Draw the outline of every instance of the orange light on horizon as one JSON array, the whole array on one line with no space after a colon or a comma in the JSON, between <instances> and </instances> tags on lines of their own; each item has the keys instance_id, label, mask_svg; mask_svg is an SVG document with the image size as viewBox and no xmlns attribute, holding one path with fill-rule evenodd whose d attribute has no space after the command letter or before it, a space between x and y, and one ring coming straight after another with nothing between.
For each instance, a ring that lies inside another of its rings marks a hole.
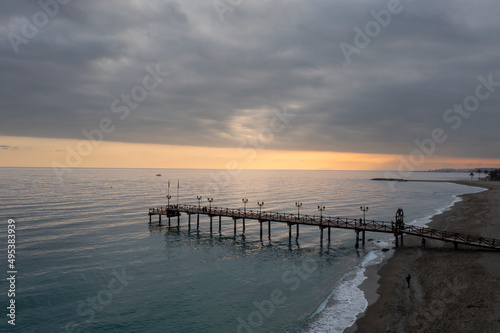
<instances>
[{"instance_id":1,"label":"orange light on horizon","mask_svg":"<svg viewBox=\"0 0 500 333\"><path fill-rule=\"evenodd\" d=\"M401 159L400 155L318 151L292 151L245 148L206 147L129 143L102 141L97 146L87 141L88 145L84 145L81 140L19 137L5 137L0 137L0 167L51 167L68 168L85 167L108 168L167 168L190 169L271 169L294 170L397 170ZM454 168L491 167L500 166L500 159L444 158L431 156L415 170L436 169L446 167Z\"/></svg>"}]
</instances>

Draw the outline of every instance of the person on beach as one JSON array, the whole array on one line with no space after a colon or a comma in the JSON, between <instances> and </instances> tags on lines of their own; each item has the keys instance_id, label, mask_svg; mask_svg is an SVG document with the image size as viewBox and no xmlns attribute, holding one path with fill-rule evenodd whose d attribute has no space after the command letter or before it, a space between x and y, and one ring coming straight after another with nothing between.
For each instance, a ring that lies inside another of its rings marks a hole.
<instances>
[{"instance_id":1,"label":"person on beach","mask_svg":"<svg viewBox=\"0 0 500 333\"><path fill-rule=\"evenodd\" d=\"M408 276L406 278L407 283L408 287L409 288L410 288L410 284L411 276L409 273Z\"/></svg>"}]
</instances>

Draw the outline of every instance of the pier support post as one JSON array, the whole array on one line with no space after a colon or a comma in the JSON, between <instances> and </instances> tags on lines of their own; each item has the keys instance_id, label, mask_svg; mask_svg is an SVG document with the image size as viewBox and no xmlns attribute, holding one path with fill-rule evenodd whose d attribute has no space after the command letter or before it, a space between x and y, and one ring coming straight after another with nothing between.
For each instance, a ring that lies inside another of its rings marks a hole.
<instances>
[{"instance_id":1,"label":"pier support post","mask_svg":"<svg viewBox=\"0 0 500 333\"><path fill-rule=\"evenodd\" d=\"M197 230L199 230L199 220L200 216L198 212L197 217Z\"/></svg>"},{"instance_id":2,"label":"pier support post","mask_svg":"<svg viewBox=\"0 0 500 333\"><path fill-rule=\"evenodd\" d=\"M188 228L190 231L191 227L191 214L188 214Z\"/></svg>"},{"instance_id":3,"label":"pier support post","mask_svg":"<svg viewBox=\"0 0 500 333\"><path fill-rule=\"evenodd\" d=\"M365 243L365 230L363 230L362 233L362 244L364 247Z\"/></svg>"},{"instance_id":4,"label":"pier support post","mask_svg":"<svg viewBox=\"0 0 500 333\"><path fill-rule=\"evenodd\" d=\"M236 219L233 219L234 225L234 236L236 236L237 226Z\"/></svg>"},{"instance_id":5,"label":"pier support post","mask_svg":"<svg viewBox=\"0 0 500 333\"><path fill-rule=\"evenodd\" d=\"M171 217L168 217L168 225L170 228L171 224Z\"/></svg>"},{"instance_id":6,"label":"pier support post","mask_svg":"<svg viewBox=\"0 0 500 333\"><path fill-rule=\"evenodd\" d=\"M177 218L177 226L179 229L180 225L180 215L178 215Z\"/></svg>"},{"instance_id":7,"label":"pier support post","mask_svg":"<svg viewBox=\"0 0 500 333\"><path fill-rule=\"evenodd\" d=\"M296 239L300 238L299 237L299 224L297 224L296 227Z\"/></svg>"},{"instance_id":8,"label":"pier support post","mask_svg":"<svg viewBox=\"0 0 500 333\"><path fill-rule=\"evenodd\" d=\"M149 216L149 223L151 223L151 213Z\"/></svg>"},{"instance_id":9,"label":"pier support post","mask_svg":"<svg viewBox=\"0 0 500 333\"><path fill-rule=\"evenodd\" d=\"M271 239L271 221L268 221L268 239Z\"/></svg>"},{"instance_id":10,"label":"pier support post","mask_svg":"<svg viewBox=\"0 0 500 333\"><path fill-rule=\"evenodd\" d=\"M221 234L221 217L219 214L219 234Z\"/></svg>"},{"instance_id":11,"label":"pier support post","mask_svg":"<svg viewBox=\"0 0 500 333\"><path fill-rule=\"evenodd\" d=\"M291 240L292 237L291 224L289 224L289 239Z\"/></svg>"},{"instance_id":12,"label":"pier support post","mask_svg":"<svg viewBox=\"0 0 500 333\"><path fill-rule=\"evenodd\" d=\"M401 233L401 246L402 248L404 244L403 240L404 238L403 237L403 233Z\"/></svg>"},{"instance_id":13,"label":"pier support post","mask_svg":"<svg viewBox=\"0 0 500 333\"><path fill-rule=\"evenodd\" d=\"M395 235L395 245L397 249L399 246L398 236L396 232L394 235Z\"/></svg>"},{"instance_id":14,"label":"pier support post","mask_svg":"<svg viewBox=\"0 0 500 333\"><path fill-rule=\"evenodd\" d=\"M320 226L321 233L320 240L321 244L323 244L323 230L324 232L323 227Z\"/></svg>"},{"instance_id":15,"label":"pier support post","mask_svg":"<svg viewBox=\"0 0 500 333\"><path fill-rule=\"evenodd\" d=\"M263 228L262 226L263 222L259 220L260 226L260 238L262 241L263 232Z\"/></svg>"},{"instance_id":16,"label":"pier support post","mask_svg":"<svg viewBox=\"0 0 500 333\"><path fill-rule=\"evenodd\" d=\"M357 230L355 231L356 235L356 241L355 248L359 248L359 231Z\"/></svg>"},{"instance_id":17,"label":"pier support post","mask_svg":"<svg viewBox=\"0 0 500 333\"><path fill-rule=\"evenodd\" d=\"M456 242L454 242L454 249L457 250L458 250L458 243Z\"/></svg>"},{"instance_id":18,"label":"pier support post","mask_svg":"<svg viewBox=\"0 0 500 333\"><path fill-rule=\"evenodd\" d=\"M331 227L328 227L328 243L332 242L331 241Z\"/></svg>"},{"instance_id":19,"label":"pier support post","mask_svg":"<svg viewBox=\"0 0 500 333\"><path fill-rule=\"evenodd\" d=\"M213 226L212 224L213 222L213 217L214 216L210 215L210 234L212 234L213 227L212 229Z\"/></svg>"},{"instance_id":20,"label":"pier support post","mask_svg":"<svg viewBox=\"0 0 500 333\"><path fill-rule=\"evenodd\" d=\"M245 218L243 218L242 222L243 220L243 235L245 232Z\"/></svg>"},{"instance_id":21,"label":"pier support post","mask_svg":"<svg viewBox=\"0 0 500 333\"><path fill-rule=\"evenodd\" d=\"M159 225L161 225L161 214L159 214Z\"/></svg>"}]
</instances>

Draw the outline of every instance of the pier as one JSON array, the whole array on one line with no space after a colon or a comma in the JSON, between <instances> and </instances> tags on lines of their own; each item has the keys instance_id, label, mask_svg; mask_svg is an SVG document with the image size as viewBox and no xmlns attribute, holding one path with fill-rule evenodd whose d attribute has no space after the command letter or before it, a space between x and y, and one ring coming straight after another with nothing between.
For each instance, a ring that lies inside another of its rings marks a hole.
<instances>
[{"instance_id":1,"label":"pier","mask_svg":"<svg viewBox=\"0 0 500 333\"><path fill-rule=\"evenodd\" d=\"M365 245L365 232L374 232L394 234L396 247L403 246L404 242L404 235L410 235L453 243L456 249L460 244L485 248L496 250L500 250L500 240L472 235L409 225L405 225L403 209L399 209L395 216L395 221L390 222L337 217L304 215L276 212L260 211L190 205L168 205L168 206L149 209L149 222L152 223L152 216L158 216L160 226L163 215L167 218L170 227L171 219L176 217L178 228L180 224L180 217L182 212L188 215L188 226L191 230L192 216L196 215L196 229L199 230L200 220L200 214L210 217L210 233L213 233L214 217L218 220L218 232L221 233L223 217L232 219L234 235L237 234L238 221L241 220L241 230L244 235L246 227L246 220L257 220L260 225L260 236L262 240L264 226L267 222L268 239L271 239L271 223L286 223L289 228L289 236L291 240L293 233L292 229L295 229L295 238L299 238L299 226L311 226L320 228L320 240L323 244L324 230L327 230L328 243L331 241L331 228L350 229L355 232L355 247L358 248L360 244Z\"/></svg>"}]
</instances>

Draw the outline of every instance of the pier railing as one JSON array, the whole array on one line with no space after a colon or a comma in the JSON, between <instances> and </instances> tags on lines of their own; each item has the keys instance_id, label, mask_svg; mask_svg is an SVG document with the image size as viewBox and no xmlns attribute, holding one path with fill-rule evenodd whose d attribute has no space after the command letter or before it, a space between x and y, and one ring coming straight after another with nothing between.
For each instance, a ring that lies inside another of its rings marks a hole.
<instances>
[{"instance_id":1,"label":"pier railing","mask_svg":"<svg viewBox=\"0 0 500 333\"><path fill-rule=\"evenodd\" d=\"M200 207L193 205L171 205L167 207L150 208L149 215L164 215L169 216L168 212L174 212L185 213L191 215L198 214L202 214L210 216L216 216L229 217L235 219L251 219L263 222L278 222L294 224L299 224L315 226L353 229L357 229L378 232L392 232L393 227L390 222L372 220L364 222L360 219L338 217L320 216L306 214L298 216L298 214L267 211L261 211L236 209L213 207L209 208L204 206Z\"/></svg>"},{"instance_id":2,"label":"pier railing","mask_svg":"<svg viewBox=\"0 0 500 333\"><path fill-rule=\"evenodd\" d=\"M436 239L449 242L485 247L500 249L500 240L478 236L448 231L444 231L430 228L411 226L405 226L404 231L407 234L428 238L432 239Z\"/></svg>"},{"instance_id":3,"label":"pier railing","mask_svg":"<svg viewBox=\"0 0 500 333\"><path fill-rule=\"evenodd\" d=\"M396 247L398 246L398 237L402 246L404 234L454 243L456 249L459 244L482 247L496 250L500 250L500 240L472 235L404 224L401 208L396 215L396 223L392 222L371 220L367 221L353 218L296 214L279 212L236 209L194 205L171 205L163 207L149 208L150 223L152 215L158 215L161 223L161 216L174 217L180 217L181 213L186 213L189 217L189 223L191 223L191 215L198 215L197 227L199 228L199 215L206 215L210 217L210 229L212 233L212 217L219 216L219 233L221 229L221 217L228 217L234 219L234 231L236 235L236 220L243 219L243 232L245 232L245 219L256 220L260 222L260 234L262 238L262 223L268 222L269 239L271 235L271 222L287 223L289 227L290 239L292 234L291 226L296 226L298 239L299 225L318 226L321 230L321 241L323 241L323 229L328 229L328 240L330 241L330 228L353 229L356 233L356 247L359 246L359 234L362 233L363 245L365 241L365 232L380 232L394 234Z\"/></svg>"}]
</instances>

